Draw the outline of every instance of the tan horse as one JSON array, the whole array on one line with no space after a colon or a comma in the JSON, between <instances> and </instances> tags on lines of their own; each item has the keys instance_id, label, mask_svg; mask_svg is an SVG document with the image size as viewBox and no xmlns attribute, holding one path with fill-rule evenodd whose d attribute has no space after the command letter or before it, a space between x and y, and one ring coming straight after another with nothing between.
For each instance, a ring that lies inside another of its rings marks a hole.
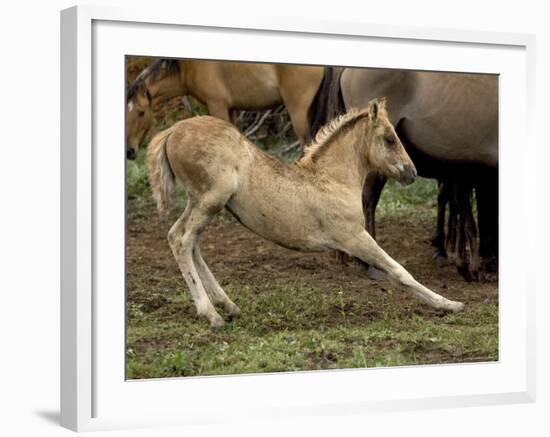
<instances>
[{"instance_id":1,"label":"tan horse","mask_svg":"<svg viewBox=\"0 0 550 437\"><path fill-rule=\"evenodd\" d=\"M404 268L383 251L365 230L361 194L368 169L375 169L404 183L412 183L416 176L416 170L388 119L384 100L372 100L366 109L350 111L332 122L320 131L302 159L293 165L286 164L260 151L233 126L224 121L208 116L191 118L180 122L156 136L148 147L148 162L150 182L161 215L165 215L171 207L175 178L179 179L187 190L189 200L185 211L168 232L170 246L192 295L199 315L207 318L213 328L225 324L213 305L220 305L233 317L241 311L227 296L202 259L198 243L199 235L214 216L225 207L246 227L261 236L287 248L304 251L339 250L375 265L386 273L391 282L436 308L452 311L461 311L464 304L446 299L417 282Z\"/></svg>"},{"instance_id":2,"label":"tan horse","mask_svg":"<svg viewBox=\"0 0 550 437\"><path fill-rule=\"evenodd\" d=\"M160 59L143 71L128 89L127 124L127 157L132 159L141 143L145 142L152 132L154 124L153 107L175 96L192 96L207 106L209 113L214 116L232 122L231 111L235 109L254 110L271 108L283 103L288 111L295 131L302 145L309 137L308 111L323 77L323 67L213 61Z\"/></svg>"}]
</instances>

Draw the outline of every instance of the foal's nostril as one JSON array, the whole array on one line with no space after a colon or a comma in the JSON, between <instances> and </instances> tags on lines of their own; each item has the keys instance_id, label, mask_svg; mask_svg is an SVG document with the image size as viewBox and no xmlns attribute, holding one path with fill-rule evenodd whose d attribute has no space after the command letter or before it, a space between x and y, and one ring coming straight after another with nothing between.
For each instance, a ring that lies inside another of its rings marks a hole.
<instances>
[{"instance_id":1,"label":"foal's nostril","mask_svg":"<svg viewBox=\"0 0 550 437\"><path fill-rule=\"evenodd\" d=\"M135 150L131 148L127 148L127 159L132 160L134 160L136 158L136 154Z\"/></svg>"},{"instance_id":2,"label":"foal's nostril","mask_svg":"<svg viewBox=\"0 0 550 437\"><path fill-rule=\"evenodd\" d=\"M414 165L405 165L402 172L401 173L401 180L400 178L401 183L405 184L409 184L413 183L416 178L417 174L417 171Z\"/></svg>"}]
</instances>

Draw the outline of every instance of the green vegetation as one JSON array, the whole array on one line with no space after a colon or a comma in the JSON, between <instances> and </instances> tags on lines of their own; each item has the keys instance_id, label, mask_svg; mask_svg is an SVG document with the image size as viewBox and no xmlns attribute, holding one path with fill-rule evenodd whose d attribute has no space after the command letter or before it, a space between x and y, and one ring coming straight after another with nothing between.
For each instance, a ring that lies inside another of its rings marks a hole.
<instances>
[{"instance_id":1,"label":"green vegetation","mask_svg":"<svg viewBox=\"0 0 550 437\"><path fill-rule=\"evenodd\" d=\"M380 318L371 321L362 314L365 308L359 296L342 292L331 293L297 284L290 284L263 292L253 286L227 290L243 310L242 316L220 331L212 331L205 321L189 315L194 314L193 304L186 290L181 287L163 304L181 307L181 316L170 320L163 320L135 305L129 304L130 320L128 334L127 375L129 379L139 378L247 373L390 366L469 361L494 361L498 354L498 311L495 304L481 305L458 315L442 315L435 320L420 316L408 308L386 305Z\"/></svg>"},{"instance_id":2,"label":"green vegetation","mask_svg":"<svg viewBox=\"0 0 550 437\"><path fill-rule=\"evenodd\" d=\"M138 152L136 160L132 161L126 160L126 183L127 197L130 199L134 199L151 195L148 179L148 173L145 161L146 161L146 148L141 148Z\"/></svg>"},{"instance_id":3,"label":"green vegetation","mask_svg":"<svg viewBox=\"0 0 550 437\"><path fill-rule=\"evenodd\" d=\"M384 189L381 196L379 205L376 213L378 218L395 217L401 218L410 216L414 208L414 214L425 219L435 219L436 215L437 195L437 183L435 180L422 178L419 177L414 183L408 186L403 186L393 180L389 180Z\"/></svg>"}]
</instances>

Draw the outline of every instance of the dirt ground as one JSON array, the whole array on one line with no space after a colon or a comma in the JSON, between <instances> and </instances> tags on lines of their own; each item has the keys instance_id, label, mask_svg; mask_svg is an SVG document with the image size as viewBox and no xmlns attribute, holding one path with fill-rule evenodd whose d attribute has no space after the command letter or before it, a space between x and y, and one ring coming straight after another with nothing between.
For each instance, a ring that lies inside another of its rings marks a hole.
<instances>
[{"instance_id":1,"label":"dirt ground","mask_svg":"<svg viewBox=\"0 0 550 437\"><path fill-rule=\"evenodd\" d=\"M382 247L425 285L451 299L467 304L465 313L451 315L433 309L384 281L371 281L362 266L354 262L341 266L333 253L301 253L280 247L253 234L224 212L202 233L201 246L203 256L220 283L241 309L243 315L220 330L211 330L206 321L198 318L188 291L167 243L167 232L177 213L166 224L160 223L152 199L144 197L128 201L127 289L127 375L128 379L175 376L190 376L340 368L493 361L498 359L498 284L489 282L466 283L451 264L440 269L433 264L430 237L432 220L428 217L378 219L378 240Z\"/></svg>"},{"instance_id":2,"label":"dirt ground","mask_svg":"<svg viewBox=\"0 0 550 437\"><path fill-rule=\"evenodd\" d=\"M369 303L369 314L364 314L366 323L371 318L382 317L383 302L412 307L414 312L428 318L441 318L441 313L420 303L414 298L396 290L387 281L377 282L369 279L363 267L353 262L346 265L338 263L333 253L303 253L283 248L252 233L225 213L213 221L203 234L201 241L201 250L206 261L222 286L236 287L257 284L281 285L298 280L304 284L329 292L341 289L362 294ZM452 264L442 268L436 267L432 261L432 249L430 243L431 224L410 219L386 219L378 222L377 234L379 244L422 283L437 292L453 300L460 300L468 305L498 303L498 284L487 282L465 282ZM130 201L130 208L134 213L128 221L128 299L153 309L163 305L164 300L161 295L147 293L146 285L159 285L166 281L183 280L167 243L166 236L169 224L160 224L152 201L139 201L139 205ZM178 218L175 212L168 223Z\"/></svg>"}]
</instances>

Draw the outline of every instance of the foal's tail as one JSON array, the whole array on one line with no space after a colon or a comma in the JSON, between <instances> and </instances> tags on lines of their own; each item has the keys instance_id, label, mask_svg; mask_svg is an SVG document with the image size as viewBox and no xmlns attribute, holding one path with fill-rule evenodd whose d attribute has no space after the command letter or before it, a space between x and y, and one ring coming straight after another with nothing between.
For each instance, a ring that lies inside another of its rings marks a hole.
<instances>
[{"instance_id":1,"label":"foal's tail","mask_svg":"<svg viewBox=\"0 0 550 437\"><path fill-rule=\"evenodd\" d=\"M148 146L147 161L150 186L157 204L157 208L160 216L164 218L168 215L172 208L174 202L175 182L175 177L167 157L166 150L166 143L172 131L172 127L159 133L153 138Z\"/></svg>"}]
</instances>

